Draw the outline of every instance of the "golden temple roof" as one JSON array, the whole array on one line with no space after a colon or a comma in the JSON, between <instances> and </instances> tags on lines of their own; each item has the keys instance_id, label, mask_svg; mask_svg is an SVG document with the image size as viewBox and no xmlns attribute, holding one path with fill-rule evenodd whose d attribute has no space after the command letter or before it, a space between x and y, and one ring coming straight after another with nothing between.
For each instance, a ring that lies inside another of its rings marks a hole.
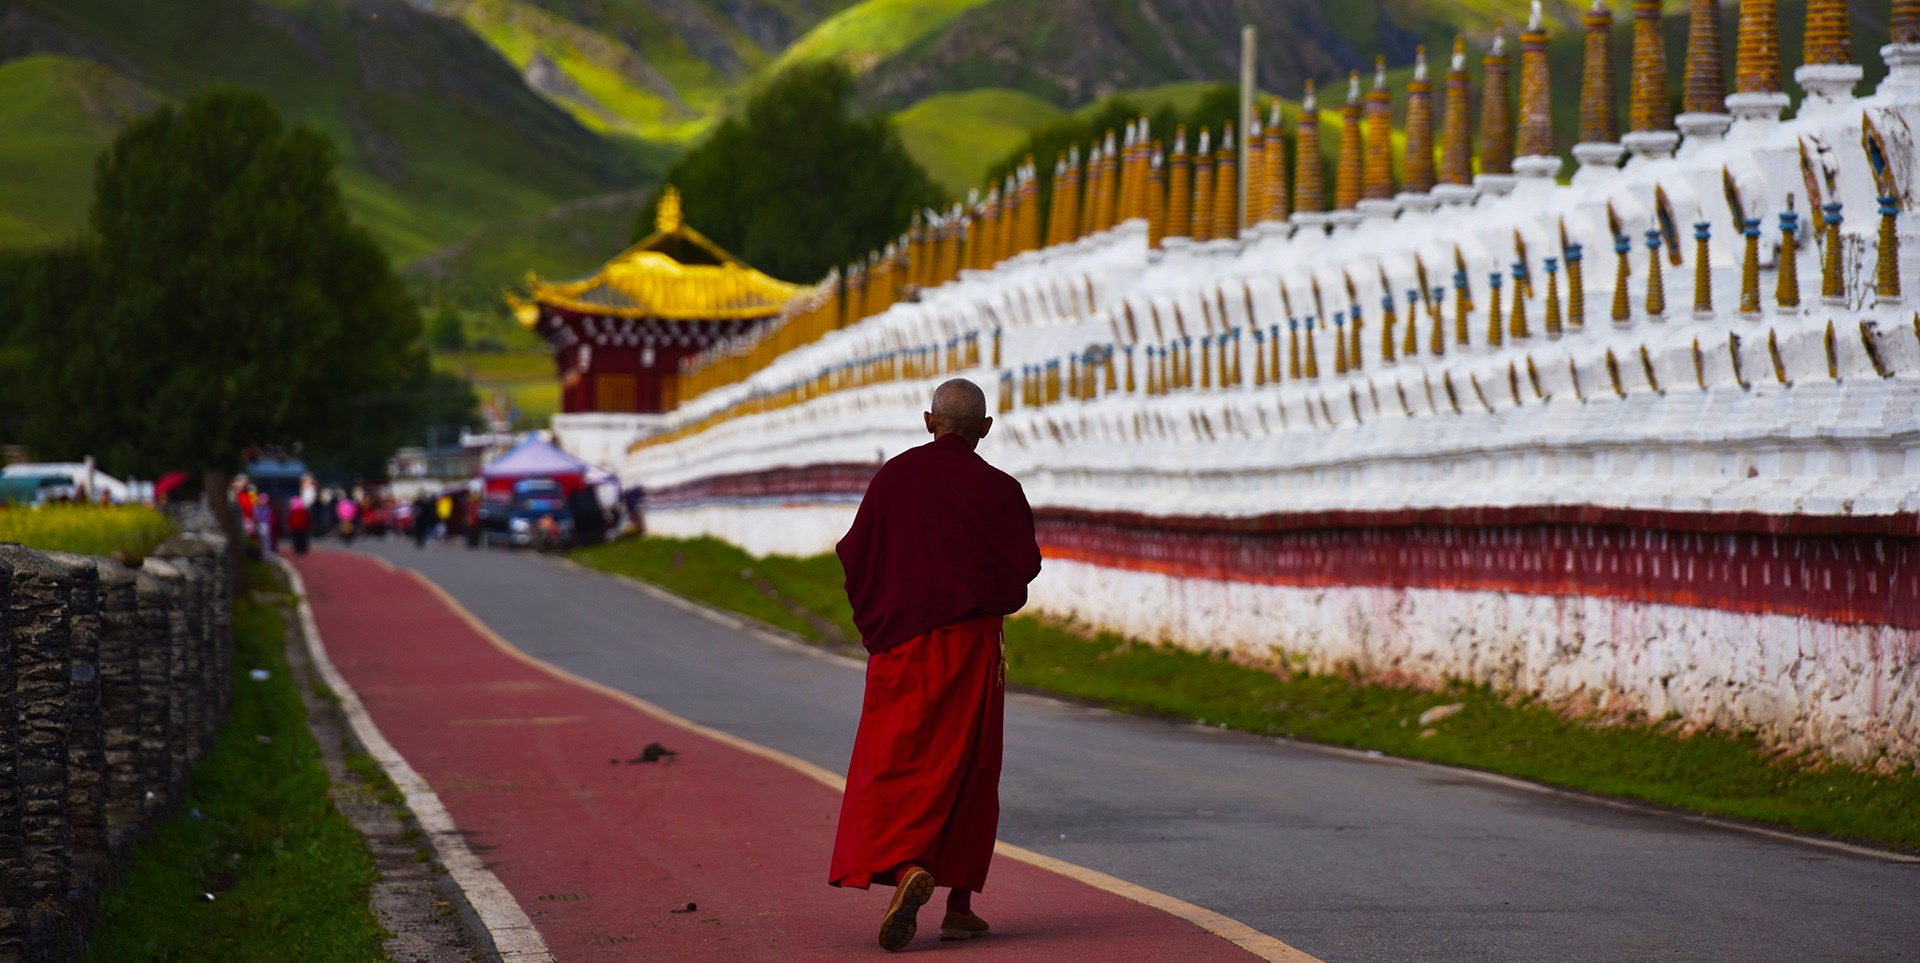
<instances>
[{"instance_id":1,"label":"golden temple roof","mask_svg":"<svg viewBox=\"0 0 1920 963\"><path fill-rule=\"evenodd\" d=\"M659 200L655 232L610 260L595 275L570 282L547 282L529 273L530 294L525 299L511 294L507 297L520 323L531 328L538 321L540 305L601 316L674 320L743 320L773 317L806 287L781 281L751 268L682 221L679 191L669 185Z\"/></svg>"}]
</instances>

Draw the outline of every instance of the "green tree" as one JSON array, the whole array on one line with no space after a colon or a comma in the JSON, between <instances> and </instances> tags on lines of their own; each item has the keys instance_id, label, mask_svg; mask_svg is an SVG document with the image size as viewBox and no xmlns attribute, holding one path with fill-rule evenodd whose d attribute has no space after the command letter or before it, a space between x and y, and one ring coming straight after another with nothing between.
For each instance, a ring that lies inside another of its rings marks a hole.
<instances>
[{"instance_id":1,"label":"green tree","mask_svg":"<svg viewBox=\"0 0 1920 963\"><path fill-rule=\"evenodd\" d=\"M433 347L444 350L457 351L465 349L468 344L462 319L458 311L450 306L442 306L433 316L429 324L428 339Z\"/></svg>"},{"instance_id":2,"label":"green tree","mask_svg":"<svg viewBox=\"0 0 1920 963\"><path fill-rule=\"evenodd\" d=\"M798 66L779 75L749 101L743 115L723 120L710 137L667 172L665 180L681 189L687 222L747 262L776 277L801 283L816 281L830 269L883 246L905 230L916 210L941 204L941 192L905 150L888 116L860 117L852 111L853 77L838 62ZM638 237L652 232L655 206L650 203L637 224Z\"/></svg>"},{"instance_id":3,"label":"green tree","mask_svg":"<svg viewBox=\"0 0 1920 963\"><path fill-rule=\"evenodd\" d=\"M379 473L389 452L420 422L429 370L417 311L369 234L350 222L334 178L334 153L326 138L304 127L286 128L265 98L249 93L214 91L131 124L98 160L88 234L73 247L41 257L21 299L20 341L32 357L34 399L23 434L40 458L94 454L115 471L150 477L175 467L209 472L209 483L237 466L250 445L295 447L358 471Z\"/></svg>"}]
</instances>

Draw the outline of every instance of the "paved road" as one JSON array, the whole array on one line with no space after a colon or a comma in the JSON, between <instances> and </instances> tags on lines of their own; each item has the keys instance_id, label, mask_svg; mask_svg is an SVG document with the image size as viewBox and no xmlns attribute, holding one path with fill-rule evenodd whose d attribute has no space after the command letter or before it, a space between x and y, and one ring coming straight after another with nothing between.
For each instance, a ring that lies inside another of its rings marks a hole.
<instances>
[{"instance_id":1,"label":"paved road","mask_svg":"<svg viewBox=\"0 0 1920 963\"><path fill-rule=\"evenodd\" d=\"M1010 842L1130 880L1231 916L1328 961L1920 960L1920 866L1693 823L1668 815L1520 788L1457 771L1188 726L1130 718L1033 697L1009 699L1001 836ZM844 773L860 699L860 668L845 660L772 644L684 612L613 578L588 574L533 555L362 543L370 551L433 579L501 635L538 657L700 722Z\"/></svg>"}]
</instances>

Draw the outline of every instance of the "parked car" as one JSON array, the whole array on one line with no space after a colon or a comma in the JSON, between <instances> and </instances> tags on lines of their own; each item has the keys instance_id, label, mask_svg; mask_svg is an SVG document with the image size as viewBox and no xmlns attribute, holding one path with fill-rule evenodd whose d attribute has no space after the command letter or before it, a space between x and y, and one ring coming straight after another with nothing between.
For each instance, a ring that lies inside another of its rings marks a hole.
<instances>
[{"instance_id":1,"label":"parked car","mask_svg":"<svg viewBox=\"0 0 1920 963\"><path fill-rule=\"evenodd\" d=\"M566 494L559 484L549 479L526 479L516 483L507 499L490 492L482 502L479 513L484 542L491 544L502 541L510 547L531 547L546 550L560 550L572 547L576 539L574 518L567 506Z\"/></svg>"}]
</instances>

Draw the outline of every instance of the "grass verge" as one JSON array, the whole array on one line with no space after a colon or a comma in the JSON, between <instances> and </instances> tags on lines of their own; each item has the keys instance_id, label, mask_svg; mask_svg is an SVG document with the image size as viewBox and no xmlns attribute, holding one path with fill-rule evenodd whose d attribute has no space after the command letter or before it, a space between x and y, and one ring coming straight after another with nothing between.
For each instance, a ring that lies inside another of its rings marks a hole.
<instances>
[{"instance_id":1,"label":"grass verge","mask_svg":"<svg viewBox=\"0 0 1920 963\"><path fill-rule=\"evenodd\" d=\"M1236 662L1221 654L1186 651L1027 616L1008 622L1009 677L1013 684L1123 711L1336 745L1505 774L1541 783L1911 852L1920 852L1920 780L1913 773L1882 775L1772 753L1750 734L1687 733L1674 723L1596 715L1573 716L1536 700L1512 698L1479 685L1452 684L1439 691L1368 683L1339 675L1273 671ZM843 573L834 557L756 559L723 541L650 539L623 541L577 552L575 558L596 568L643 579L820 642L857 638L841 588Z\"/></svg>"},{"instance_id":2,"label":"grass verge","mask_svg":"<svg viewBox=\"0 0 1920 963\"><path fill-rule=\"evenodd\" d=\"M257 595L236 600L234 618L236 691L231 711L213 749L194 768L183 806L141 841L126 877L106 895L87 959L91 961L304 961L354 963L384 959L382 944L387 935L369 908L369 889L377 877L373 860L358 832L334 807L327 794L330 781L307 726L300 696L284 655L286 612L280 603ZM250 562L249 585L285 591L278 571ZM248 672L259 667L271 673L265 681L253 681Z\"/></svg>"}]
</instances>

